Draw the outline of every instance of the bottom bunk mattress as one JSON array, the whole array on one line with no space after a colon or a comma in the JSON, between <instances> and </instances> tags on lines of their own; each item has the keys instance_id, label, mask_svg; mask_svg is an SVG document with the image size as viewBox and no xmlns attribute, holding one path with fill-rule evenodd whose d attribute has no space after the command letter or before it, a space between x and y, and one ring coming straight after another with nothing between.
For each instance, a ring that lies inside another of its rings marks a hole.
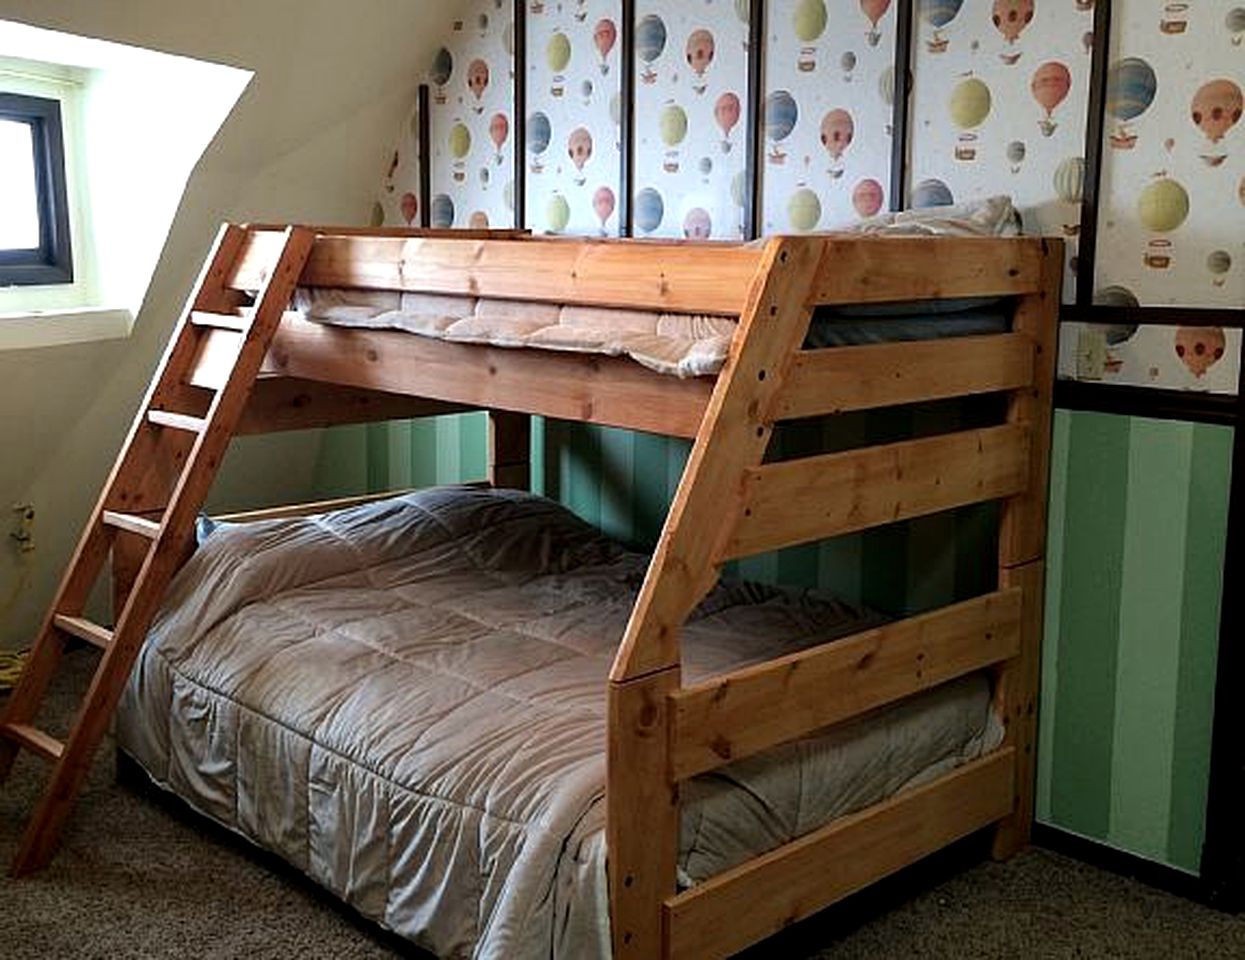
<instances>
[{"instance_id":1,"label":"bottom bunk mattress","mask_svg":"<svg viewBox=\"0 0 1245 960\"><path fill-rule=\"evenodd\" d=\"M225 526L213 532L175 580L123 696L116 727L119 744L159 783L221 823L280 855L371 918L443 957L608 957L609 953L604 828L605 679L648 558L622 549L551 501L521 493L442 487L322 516ZM691 780L684 788L678 882L686 886L991 749L1002 739L984 676L975 676ZM701 603L683 632L684 677L688 682L874 625L879 619L831 601L750 585L722 584Z\"/></svg>"}]
</instances>

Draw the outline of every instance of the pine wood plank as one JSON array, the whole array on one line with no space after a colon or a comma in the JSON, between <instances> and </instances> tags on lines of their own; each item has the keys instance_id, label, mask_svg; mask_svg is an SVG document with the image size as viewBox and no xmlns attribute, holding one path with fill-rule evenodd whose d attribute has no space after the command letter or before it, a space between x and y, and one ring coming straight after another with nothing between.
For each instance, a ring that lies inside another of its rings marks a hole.
<instances>
[{"instance_id":1,"label":"pine wood plank","mask_svg":"<svg viewBox=\"0 0 1245 960\"><path fill-rule=\"evenodd\" d=\"M236 435L245 435L350 424L435 416L464 412L474 408L464 405L319 381L280 376L265 376L258 379L237 426Z\"/></svg>"},{"instance_id":2,"label":"pine wood plank","mask_svg":"<svg viewBox=\"0 0 1245 960\"><path fill-rule=\"evenodd\" d=\"M183 431L191 433L201 433L206 427L207 423L204 418L165 410L149 410L147 419L154 425Z\"/></svg>"},{"instance_id":3,"label":"pine wood plank","mask_svg":"<svg viewBox=\"0 0 1245 960\"><path fill-rule=\"evenodd\" d=\"M27 748L43 759L54 762L60 758L64 750L64 744L46 732L28 724L14 723L0 724L0 734L11 741Z\"/></svg>"},{"instance_id":4,"label":"pine wood plank","mask_svg":"<svg viewBox=\"0 0 1245 960\"><path fill-rule=\"evenodd\" d=\"M1043 625L1043 593L1045 560L1040 558L1022 566L1000 568L1000 588L1022 593L1019 627L1019 642L1016 656L999 666L995 678L995 711L1005 724L1005 745L1016 750L1014 806L1010 815L1000 823L994 837L993 854L998 859L1008 858L1028 844L1034 817L1038 696Z\"/></svg>"},{"instance_id":5,"label":"pine wood plank","mask_svg":"<svg viewBox=\"0 0 1245 960\"><path fill-rule=\"evenodd\" d=\"M530 413L683 437L695 436L715 382L709 378L682 379L660 375L626 359L527 349L511 349L445 342L398 331L367 331L334 327L286 317L271 347L267 369L284 375L368 389L407 394L471 406Z\"/></svg>"},{"instance_id":6,"label":"pine wood plank","mask_svg":"<svg viewBox=\"0 0 1245 960\"><path fill-rule=\"evenodd\" d=\"M749 667L678 690L672 694L672 766L675 779L680 781L772 746L871 710L1015 656L1020 646L1022 590L1012 589L989 594Z\"/></svg>"},{"instance_id":7,"label":"pine wood plank","mask_svg":"<svg viewBox=\"0 0 1245 960\"><path fill-rule=\"evenodd\" d=\"M243 523L267 520L309 516L380 501L398 496L412 490L391 490L360 495L259 508L253 510L239 511L212 515L211 520L230 523Z\"/></svg>"},{"instance_id":8,"label":"pine wood plank","mask_svg":"<svg viewBox=\"0 0 1245 960\"><path fill-rule=\"evenodd\" d=\"M674 666L642 678L608 684L607 813L607 861L613 953L614 960L650 960L662 954L662 901L675 892L678 837L678 794L669 774L668 695L679 686L679 669Z\"/></svg>"},{"instance_id":9,"label":"pine wood plank","mask_svg":"<svg viewBox=\"0 0 1245 960\"><path fill-rule=\"evenodd\" d=\"M741 507L743 470L761 462L772 430L770 412L794 353L806 335L810 314L808 294L822 251L820 242L811 238L777 237L766 243L734 341L734 347L716 384L612 668L611 679L623 680L678 663L678 631L690 611L715 582L733 520Z\"/></svg>"},{"instance_id":10,"label":"pine wood plank","mask_svg":"<svg viewBox=\"0 0 1245 960\"><path fill-rule=\"evenodd\" d=\"M1045 554L1046 516L1053 387L1056 359L1056 342L1064 265L1064 246L1062 240L1046 238L1040 241L1042 253L1040 264L1041 288L1018 303L1013 322L1014 330L1031 338L1037 351L1033 387L1014 392L1009 404L1008 422L1028 426L1031 432L1029 479L1025 492L1004 502L1000 530L999 560L1003 566L1023 565Z\"/></svg>"},{"instance_id":11,"label":"pine wood plank","mask_svg":"<svg viewBox=\"0 0 1245 960\"><path fill-rule=\"evenodd\" d=\"M1033 382L1034 343L1024 334L1004 334L805 350L797 354L777 404L776 419L791 419L1014 389Z\"/></svg>"},{"instance_id":12,"label":"pine wood plank","mask_svg":"<svg viewBox=\"0 0 1245 960\"><path fill-rule=\"evenodd\" d=\"M964 765L923 786L904 791L887 800L831 822L824 827L670 898L666 903L667 957L723 958L831 904L918 859L1004 816L1011 807L1014 750L1004 749Z\"/></svg>"},{"instance_id":13,"label":"pine wood plank","mask_svg":"<svg viewBox=\"0 0 1245 960\"><path fill-rule=\"evenodd\" d=\"M161 531L161 523L140 515L104 510L102 517L104 523L115 528L137 534L153 540L158 537Z\"/></svg>"},{"instance_id":14,"label":"pine wood plank","mask_svg":"<svg viewBox=\"0 0 1245 960\"><path fill-rule=\"evenodd\" d=\"M54 614L53 621L56 627L64 632L87 642L101 649L107 649L112 641L113 635L112 631L85 618L59 614Z\"/></svg>"},{"instance_id":15,"label":"pine wood plank","mask_svg":"<svg viewBox=\"0 0 1245 960\"><path fill-rule=\"evenodd\" d=\"M301 280L301 285L414 291L653 310L739 315L760 255L755 248L739 245L671 242L563 241L543 238L503 239L464 238L462 237L320 236ZM240 289L254 288L264 277L265 245L272 242L266 233L255 237L230 282Z\"/></svg>"},{"instance_id":16,"label":"pine wood plank","mask_svg":"<svg viewBox=\"0 0 1245 960\"><path fill-rule=\"evenodd\" d=\"M1028 427L1011 424L763 465L745 471L745 506L726 548L726 556L737 557L838 535L982 501L1011 496L1023 490L1030 479Z\"/></svg>"},{"instance_id":17,"label":"pine wood plank","mask_svg":"<svg viewBox=\"0 0 1245 960\"><path fill-rule=\"evenodd\" d=\"M950 298L1018 295L1033 293L1042 289L1043 240L1037 238L931 237L826 237L827 251L814 287L815 304L860 304Z\"/></svg>"},{"instance_id":18,"label":"pine wood plank","mask_svg":"<svg viewBox=\"0 0 1245 960\"><path fill-rule=\"evenodd\" d=\"M242 313L234 313L228 314L196 310L190 313L190 322L197 326L212 329L230 330L244 333L250 325L250 318Z\"/></svg>"}]
</instances>

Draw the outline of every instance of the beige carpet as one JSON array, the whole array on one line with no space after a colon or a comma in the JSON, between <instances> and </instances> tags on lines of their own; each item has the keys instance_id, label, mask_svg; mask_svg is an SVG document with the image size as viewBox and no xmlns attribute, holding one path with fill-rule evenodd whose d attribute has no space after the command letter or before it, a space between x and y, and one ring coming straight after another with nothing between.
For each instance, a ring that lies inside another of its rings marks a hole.
<instances>
[{"instance_id":1,"label":"beige carpet","mask_svg":"<svg viewBox=\"0 0 1245 960\"><path fill-rule=\"evenodd\" d=\"M49 870L22 882L0 878L0 956L9 960L56 958L206 957L339 958L389 957L404 953L402 943L357 917L302 878L228 834L191 815L115 784L111 743L103 751L67 831L61 851ZM1042 850L1031 850L1003 865L979 860L972 843L941 857L919 873L888 883L879 893L849 901L748 952L749 960L768 958L1120 958L1245 958L1245 918L1228 916ZM22 822L41 782L42 762L23 755L0 796L0 863L10 860ZM71 701L62 692L51 700L48 723L69 715ZM92 654L75 653L71 672L82 679Z\"/></svg>"}]
</instances>

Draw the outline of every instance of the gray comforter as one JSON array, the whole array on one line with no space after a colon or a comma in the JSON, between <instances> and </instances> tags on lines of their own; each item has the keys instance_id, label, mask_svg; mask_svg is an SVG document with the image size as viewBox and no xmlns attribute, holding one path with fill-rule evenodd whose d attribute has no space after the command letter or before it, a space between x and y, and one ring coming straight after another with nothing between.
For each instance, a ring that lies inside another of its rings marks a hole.
<instances>
[{"instance_id":1,"label":"gray comforter","mask_svg":"<svg viewBox=\"0 0 1245 960\"><path fill-rule=\"evenodd\" d=\"M431 490L319 517L228 526L215 532L176 579L125 692L117 723L118 741L154 778L203 812L282 856L364 913L443 957L608 957L603 829L604 680L647 559L622 550L555 504L529 495L458 488ZM983 678L970 679L820 736L800 740L691 782L685 792L679 878L695 881L979 753L998 739ZM861 628L869 619L842 605L738 584L716 588L700 606L684 634L685 676L690 680Z\"/></svg>"}]
</instances>

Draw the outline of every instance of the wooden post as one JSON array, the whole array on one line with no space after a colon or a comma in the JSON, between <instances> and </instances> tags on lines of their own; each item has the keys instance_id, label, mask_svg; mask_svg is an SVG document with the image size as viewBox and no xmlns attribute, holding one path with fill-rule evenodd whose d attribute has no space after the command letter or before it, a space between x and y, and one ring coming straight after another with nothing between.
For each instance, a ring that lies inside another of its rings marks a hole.
<instances>
[{"instance_id":1,"label":"wooden post","mask_svg":"<svg viewBox=\"0 0 1245 960\"><path fill-rule=\"evenodd\" d=\"M670 703L667 696L680 687L680 670L676 666L636 679L608 683L607 826L608 874L614 960L653 960L664 955L663 902L676 892L676 863L679 827L677 786L672 780L669 735Z\"/></svg>"},{"instance_id":2,"label":"wooden post","mask_svg":"<svg viewBox=\"0 0 1245 960\"><path fill-rule=\"evenodd\" d=\"M530 489L531 416L526 414L491 409L488 413L489 421L488 482L492 487L517 489L526 491Z\"/></svg>"},{"instance_id":3,"label":"wooden post","mask_svg":"<svg viewBox=\"0 0 1245 960\"><path fill-rule=\"evenodd\" d=\"M1042 637L1042 591L1045 560L1046 516L1055 350L1063 261L1062 241L1045 239L1040 291L1022 298L1014 315L1013 331L1030 337L1034 344L1035 373L1032 387L1012 392L1007 421L1030 427L1029 481L1026 491L1003 502L999 549L999 588L1018 586L1023 590L1020 654L1003 664L995 676L995 707L1006 728L1005 745L1016 749L1016 779L1013 812L997 826L992 853L1000 860L1011 856L1028 843L1033 819L1038 686Z\"/></svg>"}]
</instances>

